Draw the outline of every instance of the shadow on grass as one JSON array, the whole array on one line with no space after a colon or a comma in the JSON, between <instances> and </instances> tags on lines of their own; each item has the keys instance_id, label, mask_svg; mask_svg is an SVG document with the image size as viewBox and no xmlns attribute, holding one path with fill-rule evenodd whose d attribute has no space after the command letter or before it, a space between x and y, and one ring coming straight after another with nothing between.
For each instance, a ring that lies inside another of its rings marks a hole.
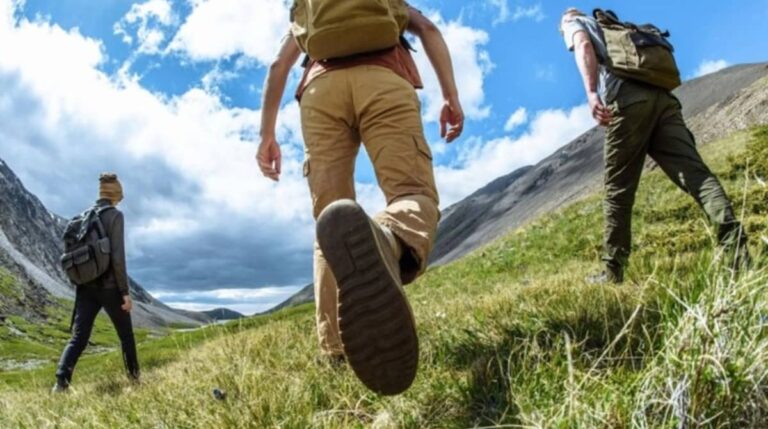
<instances>
[{"instance_id":1,"label":"shadow on grass","mask_svg":"<svg viewBox=\"0 0 768 429\"><path fill-rule=\"evenodd\" d=\"M543 373L542 368L567 368L566 347L573 354L574 364L580 368L621 368L635 371L641 369L643 362L642 356L651 356L660 345L660 314L658 300L652 296L643 298L643 292L635 286L612 287L582 285L566 291L545 286L522 290L519 294L495 303L494 307L476 318L476 323L463 329L458 338L438 353L444 364L458 370L468 370L468 383L464 393L466 406L462 413L463 424L470 426L519 425L520 406L515 401L515 392L522 391L511 384L533 370L550 385L562 385L565 381L562 372ZM552 395L562 395L564 390L550 389Z\"/></svg>"}]
</instances>

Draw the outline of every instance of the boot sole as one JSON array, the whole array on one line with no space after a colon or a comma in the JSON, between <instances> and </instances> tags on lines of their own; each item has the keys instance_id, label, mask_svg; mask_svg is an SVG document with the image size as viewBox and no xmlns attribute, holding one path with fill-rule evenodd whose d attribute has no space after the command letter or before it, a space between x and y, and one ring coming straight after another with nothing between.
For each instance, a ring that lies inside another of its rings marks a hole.
<instances>
[{"instance_id":1,"label":"boot sole","mask_svg":"<svg viewBox=\"0 0 768 429\"><path fill-rule=\"evenodd\" d=\"M379 243L367 216L360 206L350 200L342 200L329 205L320 215L317 225L317 237L319 245L337 281L339 306L338 311L340 334L347 360L357 376L370 390L383 395L395 395L403 392L411 386L416 375L418 364L418 340L412 311L402 288L389 269L379 249Z\"/></svg>"}]
</instances>

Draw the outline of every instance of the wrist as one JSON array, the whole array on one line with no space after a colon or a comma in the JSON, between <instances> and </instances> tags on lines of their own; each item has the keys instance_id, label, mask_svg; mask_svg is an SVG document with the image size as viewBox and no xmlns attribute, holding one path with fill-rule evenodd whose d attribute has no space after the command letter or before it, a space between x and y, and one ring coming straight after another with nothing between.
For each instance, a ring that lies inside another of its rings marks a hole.
<instances>
[{"instance_id":1,"label":"wrist","mask_svg":"<svg viewBox=\"0 0 768 429\"><path fill-rule=\"evenodd\" d=\"M457 101L458 99L458 92L447 92L443 94L443 98L445 102L447 102L452 103Z\"/></svg>"},{"instance_id":2,"label":"wrist","mask_svg":"<svg viewBox=\"0 0 768 429\"><path fill-rule=\"evenodd\" d=\"M262 140L266 140L270 139L274 140L275 138L275 134L276 134L274 129L265 129L260 131L260 136Z\"/></svg>"}]
</instances>

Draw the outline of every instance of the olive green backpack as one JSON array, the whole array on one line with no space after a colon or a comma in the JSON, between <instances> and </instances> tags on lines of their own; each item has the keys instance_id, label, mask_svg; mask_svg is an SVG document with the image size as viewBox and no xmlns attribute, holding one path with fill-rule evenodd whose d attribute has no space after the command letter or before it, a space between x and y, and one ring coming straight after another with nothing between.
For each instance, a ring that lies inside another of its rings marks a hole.
<instances>
[{"instance_id":1,"label":"olive green backpack","mask_svg":"<svg viewBox=\"0 0 768 429\"><path fill-rule=\"evenodd\" d=\"M675 49L668 40L669 32L663 32L655 26L650 24L640 25L620 21L614 12L597 9L592 13L603 32L609 57L606 65L619 77L640 81L671 91L681 85L681 77L673 54Z\"/></svg>"},{"instance_id":2,"label":"olive green backpack","mask_svg":"<svg viewBox=\"0 0 768 429\"><path fill-rule=\"evenodd\" d=\"M407 26L409 17L407 6L403 0L295 0L291 10L292 34L302 51L314 60L324 60L347 57L358 54L378 51L393 47L400 43L400 38Z\"/></svg>"}]
</instances>

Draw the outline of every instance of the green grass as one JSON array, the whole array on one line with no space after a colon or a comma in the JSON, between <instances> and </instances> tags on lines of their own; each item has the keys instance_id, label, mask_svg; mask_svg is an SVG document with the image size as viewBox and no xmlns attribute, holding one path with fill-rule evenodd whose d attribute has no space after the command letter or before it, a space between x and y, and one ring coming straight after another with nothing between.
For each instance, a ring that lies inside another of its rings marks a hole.
<instances>
[{"instance_id":1,"label":"green grass","mask_svg":"<svg viewBox=\"0 0 768 429\"><path fill-rule=\"evenodd\" d=\"M314 362L317 349L311 305L235 323L143 342L139 352L145 369L143 385L132 386L121 377L117 354L87 357L79 368L73 395L49 396L50 373L34 371L0 388L0 427L134 427L138 428L251 427L371 427L454 428L488 426L560 428L687 427L760 427L768 417L768 337L766 329L768 275L764 262L737 277L718 256L713 233L694 202L676 189L658 170L645 175L638 197L634 220L634 252L625 286L593 286L583 280L588 274L598 271L602 224L600 195L595 195L513 233L451 265L434 269L407 290L419 324L421 355L419 374L412 388L401 396L386 398L367 392L348 368L336 369ZM752 254L765 262L768 244L768 191L765 187L768 127L711 144L704 151L707 161L720 176L752 238ZM228 390L228 399L216 402L209 394L215 386Z\"/></svg>"},{"instance_id":2,"label":"green grass","mask_svg":"<svg viewBox=\"0 0 768 429\"><path fill-rule=\"evenodd\" d=\"M31 317L8 316L4 324L0 324L0 360L20 364L31 362L38 366L43 366L41 370L50 373L53 367L70 336L69 328L72 314L72 302L62 299L56 299L39 314L30 310ZM106 351L118 349L119 340L107 316L102 313L97 317L90 340L91 345L85 354L102 354ZM23 304L25 299L23 291L9 273L0 270L0 295ZM16 380L23 381L27 380L35 373L28 371L5 371L0 370L0 379L7 383L12 383ZM137 329L135 333L138 343L149 341L150 332L144 329Z\"/></svg>"},{"instance_id":3,"label":"green grass","mask_svg":"<svg viewBox=\"0 0 768 429\"><path fill-rule=\"evenodd\" d=\"M16 282L14 278L8 271L3 268L0 268L0 295L4 297L9 300L16 300L22 297L22 293ZM3 308L2 304L0 304L0 308Z\"/></svg>"}]
</instances>

